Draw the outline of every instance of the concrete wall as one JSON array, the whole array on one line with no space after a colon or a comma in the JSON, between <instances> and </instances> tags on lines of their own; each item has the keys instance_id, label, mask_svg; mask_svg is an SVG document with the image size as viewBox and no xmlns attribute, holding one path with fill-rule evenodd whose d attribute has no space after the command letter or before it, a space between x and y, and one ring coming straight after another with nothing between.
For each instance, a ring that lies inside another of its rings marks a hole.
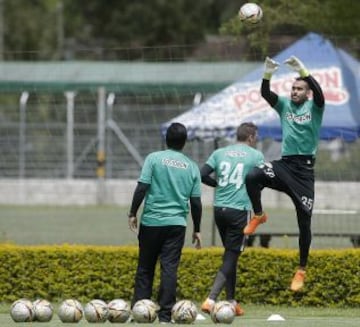
<instances>
[{"instance_id":1,"label":"concrete wall","mask_svg":"<svg viewBox=\"0 0 360 327\"><path fill-rule=\"evenodd\" d=\"M93 180L80 179L72 180L60 179L56 180L44 179L28 179L24 180L12 179L2 179L0 182L0 204L13 205L86 205L105 204L126 205L130 204L133 192L136 186L136 180L108 180L100 182ZM316 190L315 209L360 210L360 203L359 199L360 189L360 183L350 182L345 183L327 182L316 182ZM287 195L269 189L265 189L262 196L264 207L275 208L293 208L292 204ZM202 199L204 205L211 205L213 196L213 190L207 186L203 186L203 195Z\"/></svg>"}]
</instances>

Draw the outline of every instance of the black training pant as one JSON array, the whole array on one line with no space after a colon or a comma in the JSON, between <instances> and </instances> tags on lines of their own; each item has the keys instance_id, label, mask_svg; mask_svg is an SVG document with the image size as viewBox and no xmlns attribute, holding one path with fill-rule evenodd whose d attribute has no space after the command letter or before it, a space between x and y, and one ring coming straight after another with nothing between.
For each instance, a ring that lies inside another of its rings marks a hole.
<instances>
[{"instance_id":1,"label":"black training pant","mask_svg":"<svg viewBox=\"0 0 360 327\"><path fill-rule=\"evenodd\" d=\"M266 163L260 168L256 167L250 171L246 178L246 185L248 194L253 206L254 213L258 213L262 212L261 195L261 191L265 186L285 193L292 199L296 209L299 232L300 267L306 267L308 258L311 241L311 219L314 202L314 159L308 156L288 156L281 159Z\"/></svg>"},{"instance_id":2,"label":"black training pant","mask_svg":"<svg viewBox=\"0 0 360 327\"><path fill-rule=\"evenodd\" d=\"M214 217L224 248L224 252L222 260L222 264L218 271L211 289L209 296L210 299L216 300L223 288L225 287L226 300L235 300L235 294L237 270L237 265L238 259L242 251L244 251L246 238L243 232L243 230L250 218L250 212L248 211L224 207L214 207Z\"/></svg>"},{"instance_id":3,"label":"black training pant","mask_svg":"<svg viewBox=\"0 0 360 327\"><path fill-rule=\"evenodd\" d=\"M171 310L176 301L177 271L185 238L186 230L185 226L148 226L140 225L138 238L139 242L139 252L138 265L135 278L135 286L132 304L141 299L151 299L156 264L158 259L160 260L160 285L157 299L160 309L158 314L159 320L167 322L171 320Z\"/></svg>"}]
</instances>

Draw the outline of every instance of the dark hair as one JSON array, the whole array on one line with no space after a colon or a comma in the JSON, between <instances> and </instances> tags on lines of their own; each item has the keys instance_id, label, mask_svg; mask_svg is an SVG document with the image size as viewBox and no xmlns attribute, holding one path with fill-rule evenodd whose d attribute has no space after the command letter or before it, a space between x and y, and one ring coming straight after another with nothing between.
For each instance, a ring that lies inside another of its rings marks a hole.
<instances>
[{"instance_id":1,"label":"dark hair","mask_svg":"<svg viewBox=\"0 0 360 327\"><path fill-rule=\"evenodd\" d=\"M243 122L237 129L237 140L240 141L246 141L250 135L255 136L256 133L258 129L256 125L254 123L250 122Z\"/></svg>"},{"instance_id":2,"label":"dark hair","mask_svg":"<svg viewBox=\"0 0 360 327\"><path fill-rule=\"evenodd\" d=\"M296 76L295 81L303 81L306 83L308 90L310 87L308 81L307 82L306 78L299 76L301 77L297 77Z\"/></svg>"},{"instance_id":3,"label":"dark hair","mask_svg":"<svg viewBox=\"0 0 360 327\"><path fill-rule=\"evenodd\" d=\"M179 123L172 123L168 128L166 134L166 143L168 147L177 150L182 150L184 146L187 139L187 132L186 128L183 124Z\"/></svg>"}]
</instances>

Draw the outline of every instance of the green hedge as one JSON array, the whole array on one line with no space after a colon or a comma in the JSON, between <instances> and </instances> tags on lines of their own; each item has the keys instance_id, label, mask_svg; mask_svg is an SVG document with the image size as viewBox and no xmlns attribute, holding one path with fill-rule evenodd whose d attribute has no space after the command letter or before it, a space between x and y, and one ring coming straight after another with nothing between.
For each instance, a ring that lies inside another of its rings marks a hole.
<instances>
[{"instance_id":1,"label":"green hedge","mask_svg":"<svg viewBox=\"0 0 360 327\"><path fill-rule=\"evenodd\" d=\"M11 302L21 297L32 299L42 297L54 302L67 298L75 298L83 302L96 298L109 301L115 298L131 300L138 252L136 247L84 246L72 245L50 246L28 246L0 245L0 302ZM237 296L240 303L268 304L298 306L303 305L314 306L360 307L360 249L336 250L311 250L306 286L303 292L293 293L287 289L297 266L298 256L295 250L247 249L240 258L238 268ZM178 299L188 298L199 303L206 297L221 262L222 248L210 248L199 250L185 248L183 252L178 277ZM156 300L156 289L159 283L159 270L157 269L154 297Z\"/></svg>"}]
</instances>

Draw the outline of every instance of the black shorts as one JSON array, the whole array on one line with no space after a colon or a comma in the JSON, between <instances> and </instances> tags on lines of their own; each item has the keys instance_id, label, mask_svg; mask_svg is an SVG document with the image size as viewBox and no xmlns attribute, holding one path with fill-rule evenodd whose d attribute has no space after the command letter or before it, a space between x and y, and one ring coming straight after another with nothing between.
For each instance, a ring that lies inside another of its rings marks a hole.
<instances>
[{"instance_id":1,"label":"black shorts","mask_svg":"<svg viewBox=\"0 0 360 327\"><path fill-rule=\"evenodd\" d=\"M284 192L290 196L297 210L300 210L301 212L311 216L314 204L314 167L315 159L308 156L288 156L265 164L260 168L266 176L266 186L273 189Z\"/></svg>"},{"instance_id":2,"label":"black shorts","mask_svg":"<svg viewBox=\"0 0 360 327\"><path fill-rule=\"evenodd\" d=\"M246 238L243 232L243 230L247 224L247 223L250 218L250 211L240 210L224 207L214 207L214 216L215 222L219 232L222 243L225 249L240 252L244 251Z\"/></svg>"}]
</instances>

